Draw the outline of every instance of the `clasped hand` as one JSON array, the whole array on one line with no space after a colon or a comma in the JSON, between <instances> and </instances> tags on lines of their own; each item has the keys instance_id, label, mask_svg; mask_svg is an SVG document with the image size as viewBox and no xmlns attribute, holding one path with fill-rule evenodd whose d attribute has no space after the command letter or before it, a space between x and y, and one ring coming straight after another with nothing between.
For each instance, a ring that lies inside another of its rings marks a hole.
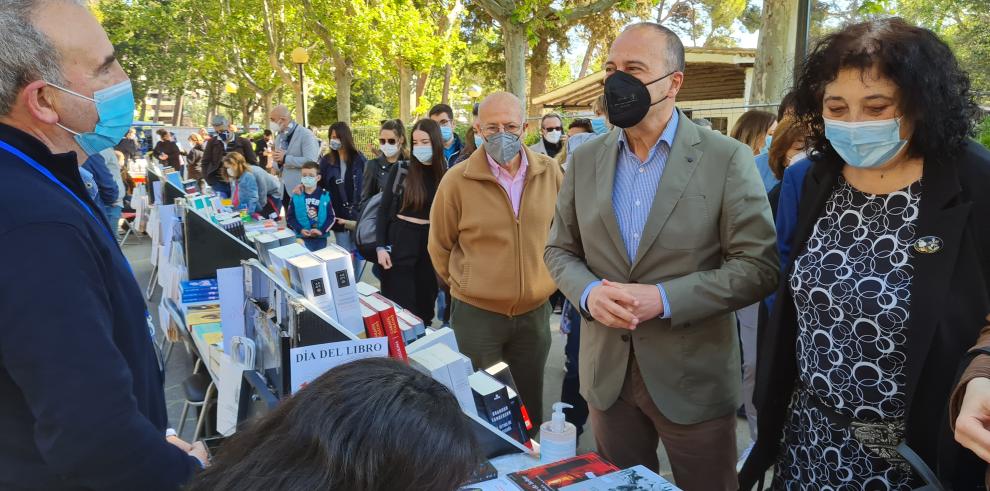
<instances>
[{"instance_id":1,"label":"clasped hand","mask_svg":"<svg viewBox=\"0 0 990 491\"><path fill-rule=\"evenodd\" d=\"M604 280L601 284L592 289L587 300L587 306L590 314L599 322L609 327L633 330L642 322L656 318L663 314L663 305L659 290L656 285L630 284L613 282L608 280Z\"/></svg>"}]
</instances>

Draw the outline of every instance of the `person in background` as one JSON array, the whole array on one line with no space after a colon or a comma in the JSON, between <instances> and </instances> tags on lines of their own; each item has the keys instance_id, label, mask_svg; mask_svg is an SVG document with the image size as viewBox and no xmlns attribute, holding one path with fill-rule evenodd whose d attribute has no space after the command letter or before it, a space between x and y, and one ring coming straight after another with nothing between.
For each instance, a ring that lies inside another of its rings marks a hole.
<instances>
[{"instance_id":1,"label":"person in background","mask_svg":"<svg viewBox=\"0 0 990 491\"><path fill-rule=\"evenodd\" d=\"M79 166L91 156L117 145L131 126L135 99L128 77L114 57L114 46L86 4L67 0L5 0L0 11L0 123L0 162L5 176L0 182L0 209L11 210L0 222L0 255L9 259L0 270L0 458L0 489L61 491L86 490L176 491L206 460L205 446L166 439L167 417L161 369L142 291L98 206L86 192Z\"/></svg>"},{"instance_id":2,"label":"person in background","mask_svg":"<svg viewBox=\"0 0 990 491\"><path fill-rule=\"evenodd\" d=\"M125 186L120 172L121 168L120 161L117 156L117 152L111 148L107 148L99 153L103 158L107 173L112 176L114 183L117 188L116 199L111 203L104 205L104 209L107 219L112 231L116 234L119 228L120 219L124 208Z\"/></svg>"},{"instance_id":3,"label":"person in background","mask_svg":"<svg viewBox=\"0 0 990 491\"><path fill-rule=\"evenodd\" d=\"M200 128L198 132L198 134L204 144L209 141L211 137L207 129L208 128Z\"/></svg>"},{"instance_id":4,"label":"person in background","mask_svg":"<svg viewBox=\"0 0 990 491\"><path fill-rule=\"evenodd\" d=\"M249 165L241 154L237 152L231 152L224 156L222 162L231 184L231 205L233 209L244 209L250 214L261 214L263 207L263 199L259 192L259 184L254 174L250 172Z\"/></svg>"},{"instance_id":5,"label":"person in background","mask_svg":"<svg viewBox=\"0 0 990 491\"><path fill-rule=\"evenodd\" d=\"M472 109L472 117L471 126L466 136L468 142L459 154L457 160L450 165L456 165L469 159L473 152L482 146L484 142L483 138L473 128L478 115L479 103L474 103ZM444 319L449 319L449 302L447 302L447 307Z\"/></svg>"},{"instance_id":6,"label":"person in background","mask_svg":"<svg viewBox=\"0 0 990 491\"><path fill-rule=\"evenodd\" d=\"M202 161L202 174L209 185L222 197L227 198L231 197L231 191L224 168L223 159L228 153L237 152L244 158L246 162L252 165L256 164L257 159L250 141L231 132L229 123L226 117L222 115L215 115L212 119L212 124L216 133L216 137L210 139L206 144Z\"/></svg>"},{"instance_id":7,"label":"person in background","mask_svg":"<svg viewBox=\"0 0 990 491\"><path fill-rule=\"evenodd\" d=\"M660 24L645 22L627 27L611 45L605 66L608 120L618 128L577 148L566 174L544 258L557 285L582 312L580 359L581 392L588 401L598 452L621 468L639 465L658 470L657 446L662 438L677 486L686 491L736 490L736 412L739 407L740 363L735 311L768 295L777 283L778 268L770 207L755 170L751 149L717 132L703 130L674 105L685 80L685 51L677 35Z\"/></svg>"},{"instance_id":8,"label":"person in background","mask_svg":"<svg viewBox=\"0 0 990 491\"><path fill-rule=\"evenodd\" d=\"M445 160L445 166L448 166L459 161L459 156L463 148L463 144L460 138L454 130L454 119L453 110L448 104L437 104L430 109L428 116L439 125L443 144L443 156Z\"/></svg>"},{"instance_id":9,"label":"person in background","mask_svg":"<svg viewBox=\"0 0 990 491\"><path fill-rule=\"evenodd\" d=\"M140 153L140 145L137 139L136 131L133 127L128 129L126 136L116 145L115 149L121 152L124 157L122 161L124 166L128 166L133 163Z\"/></svg>"},{"instance_id":10,"label":"person in background","mask_svg":"<svg viewBox=\"0 0 990 491\"><path fill-rule=\"evenodd\" d=\"M262 168L270 171L272 167L270 160L273 148L274 131L270 128L269 128L264 130L262 136L255 141L255 152L258 157L258 165Z\"/></svg>"},{"instance_id":11,"label":"person in background","mask_svg":"<svg viewBox=\"0 0 990 491\"><path fill-rule=\"evenodd\" d=\"M770 148L766 144L769 129L773 126L776 120L774 114L766 111L758 110L751 110L742 114L737 120L730 133L731 137L749 146L753 151L754 156L765 152Z\"/></svg>"},{"instance_id":12,"label":"person in background","mask_svg":"<svg viewBox=\"0 0 990 491\"><path fill-rule=\"evenodd\" d=\"M791 115L787 115L776 124L774 135L768 154L768 165L777 181L782 181L786 169L792 165L808 157L806 151L809 132L807 127ZM769 201L776 217L782 184L778 182L768 195Z\"/></svg>"},{"instance_id":13,"label":"person in background","mask_svg":"<svg viewBox=\"0 0 990 491\"><path fill-rule=\"evenodd\" d=\"M445 386L413 368L388 358L371 358L352 362L329 370L262 418L239 430L221 446L210 467L198 475L186 491L269 491L277 489L359 491L456 491L468 480L473 470L483 459L473 433L454 396Z\"/></svg>"},{"instance_id":14,"label":"person in background","mask_svg":"<svg viewBox=\"0 0 990 491\"><path fill-rule=\"evenodd\" d=\"M389 178L384 188L377 223L378 244L377 248L378 262L384 270L381 285L382 294L412 312L429 325L434 317L434 305L438 292L437 277L430 260L427 244L431 223L430 216L438 186L445 173L446 168L440 127L432 119L421 119L413 126L410 136L412 154L404 180L399 180L398 195L392 191L399 176L400 165L393 165L390 170Z\"/></svg>"},{"instance_id":15,"label":"person in background","mask_svg":"<svg viewBox=\"0 0 990 491\"><path fill-rule=\"evenodd\" d=\"M331 192L322 189L318 184L320 180L320 166L315 162L306 162L301 169L301 188L295 193L287 203L286 216L286 222L289 229L295 231L298 237L303 240L305 246L311 251L321 250L327 246L327 238L335 221L334 211L331 202Z\"/></svg>"},{"instance_id":16,"label":"person in background","mask_svg":"<svg viewBox=\"0 0 990 491\"><path fill-rule=\"evenodd\" d=\"M852 24L821 39L809 53L795 87L795 118L808 128L812 159L800 203L780 201L779 209L800 208L792 256L776 294L771 319L760 338L755 401L759 414L758 440L739 476L739 489L752 489L772 466L774 489L825 488L911 490L926 484L925 466L946 489L982 489L986 465L974 453L953 441L948 405L962 370L987 363L971 354L990 311L990 194L990 152L969 138L977 109L968 78L948 46L934 33L895 17ZM970 381L964 397L977 407L990 407L990 389ZM909 461L900 444L912 450L920 458ZM775 129L771 152L779 145Z\"/></svg>"},{"instance_id":17,"label":"person in background","mask_svg":"<svg viewBox=\"0 0 990 491\"><path fill-rule=\"evenodd\" d=\"M430 231L429 253L439 278L449 286L452 298L450 324L456 335L458 347L480 370L502 361L508 364L536 429L543 418L543 392L544 370L551 342L549 324L551 309L548 299L556 289L542 258L562 177L559 167L550 157L533 152L521 143L526 128L524 106L518 98L508 92L499 92L484 98L474 128L485 140L484 145L463 165L451 171L441 184L430 216L433 227Z\"/></svg>"},{"instance_id":18,"label":"person in background","mask_svg":"<svg viewBox=\"0 0 990 491\"><path fill-rule=\"evenodd\" d=\"M300 185L301 179L301 166L307 162L318 162L320 158L320 143L312 131L294 121L290 112L286 106L278 105L272 109L269 115L270 130L277 134L271 157L273 164L278 166L283 186L283 196L291 196L290 192Z\"/></svg>"},{"instance_id":19,"label":"person in background","mask_svg":"<svg viewBox=\"0 0 990 491\"><path fill-rule=\"evenodd\" d=\"M131 201L134 189L136 185L128 170L127 165L123 164L126 160L126 158L120 150L115 150L115 154L117 158L117 162L120 163L119 171L122 187L120 188L122 199L122 212L132 212L134 211L131 205Z\"/></svg>"},{"instance_id":20,"label":"person in background","mask_svg":"<svg viewBox=\"0 0 990 491\"><path fill-rule=\"evenodd\" d=\"M167 130L162 128L157 130L156 132L160 139L156 144L152 152L153 156L159 164L163 166L168 165L180 173L180 175L184 175L181 158L180 156L181 152L171 133Z\"/></svg>"},{"instance_id":21,"label":"person in background","mask_svg":"<svg viewBox=\"0 0 990 491\"><path fill-rule=\"evenodd\" d=\"M374 159L366 161L361 196L361 208L363 209L365 203L383 190L387 180L391 166L400 161L405 161L409 159L409 154L406 143L405 130L402 121L398 119L383 121L379 133L379 149L381 154Z\"/></svg>"},{"instance_id":22,"label":"person in background","mask_svg":"<svg viewBox=\"0 0 990 491\"><path fill-rule=\"evenodd\" d=\"M187 178L198 181L203 178L202 167L202 162L204 154L204 144L200 135L196 133L189 135L188 142L190 146L190 150L186 154L186 166Z\"/></svg>"},{"instance_id":23,"label":"person in background","mask_svg":"<svg viewBox=\"0 0 990 491\"><path fill-rule=\"evenodd\" d=\"M320 159L321 187L331 192L333 206L336 220L333 226L334 235L337 245L352 253L356 272L359 270L356 249L351 233L360 215L360 207L362 198L363 178L365 173L366 157L356 148L350 126L343 122L338 122L331 125L328 131L328 143L330 151Z\"/></svg>"},{"instance_id":24,"label":"person in background","mask_svg":"<svg viewBox=\"0 0 990 491\"><path fill-rule=\"evenodd\" d=\"M567 136L571 137L577 134L584 133L589 133L593 134L595 133L591 119L585 118L575 118L568 126L568 131Z\"/></svg>"},{"instance_id":25,"label":"person in background","mask_svg":"<svg viewBox=\"0 0 990 491\"><path fill-rule=\"evenodd\" d=\"M90 155L86 160L81 167L87 170L91 175L97 186L98 192L97 201L103 214L107 219L109 224L110 216L110 212L119 198L119 190L114 177L115 172L109 170L106 162L107 154L112 155L112 151L108 152L101 152Z\"/></svg>"},{"instance_id":26,"label":"person in background","mask_svg":"<svg viewBox=\"0 0 990 491\"><path fill-rule=\"evenodd\" d=\"M604 134L610 131L612 127L608 120L605 97L604 94L595 99L595 100L592 104L592 110L595 116L590 120L593 130L596 135Z\"/></svg>"},{"instance_id":27,"label":"person in background","mask_svg":"<svg viewBox=\"0 0 990 491\"><path fill-rule=\"evenodd\" d=\"M564 148L566 137L564 137L562 118L558 114L550 113L542 117L540 125L541 140L528 148L534 152L552 157L556 157Z\"/></svg>"},{"instance_id":28,"label":"person in background","mask_svg":"<svg viewBox=\"0 0 990 491\"><path fill-rule=\"evenodd\" d=\"M781 181L773 175L773 171L769 168L768 159L768 152L770 148L777 123L786 116L793 113L794 107L794 96L793 92L788 92L782 99L778 106L776 118L767 131L764 144L761 148L761 152L754 157L755 162L765 188L768 193Z\"/></svg>"}]
</instances>

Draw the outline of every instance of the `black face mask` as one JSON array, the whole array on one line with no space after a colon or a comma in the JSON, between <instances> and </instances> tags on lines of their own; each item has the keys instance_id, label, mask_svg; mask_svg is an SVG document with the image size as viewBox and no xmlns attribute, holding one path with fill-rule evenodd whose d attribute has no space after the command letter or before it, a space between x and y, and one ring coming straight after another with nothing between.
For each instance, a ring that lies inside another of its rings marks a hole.
<instances>
[{"instance_id":1,"label":"black face mask","mask_svg":"<svg viewBox=\"0 0 990 491\"><path fill-rule=\"evenodd\" d=\"M645 84L635 77L626 72L617 70L605 80L604 93L606 100L606 107L608 118L610 123L621 128L628 128L636 125L646 116L652 106L661 103L670 96L666 96L655 102L651 102L651 97L647 87L668 77L677 72L673 71L664 76Z\"/></svg>"}]
</instances>

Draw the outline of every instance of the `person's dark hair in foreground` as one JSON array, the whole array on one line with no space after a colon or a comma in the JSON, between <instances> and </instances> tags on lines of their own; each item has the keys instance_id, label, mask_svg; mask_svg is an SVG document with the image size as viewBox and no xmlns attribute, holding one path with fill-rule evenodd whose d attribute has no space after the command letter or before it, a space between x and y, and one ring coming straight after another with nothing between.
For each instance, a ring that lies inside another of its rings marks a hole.
<instances>
[{"instance_id":1,"label":"person's dark hair in foreground","mask_svg":"<svg viewBox=\"0 0 990 491\"><path fill-rule=\"evenodd\" d=\"M199 474L187 489L191 491L243 491L306 490L363 491L452 491L465 482L480 459L474 437L456 399L446 387L428 376L394 360L381 358L356 361L331 370L282 403L271 413L237 433L222 445L211 466Z\"/></svg>"}]
</instances>

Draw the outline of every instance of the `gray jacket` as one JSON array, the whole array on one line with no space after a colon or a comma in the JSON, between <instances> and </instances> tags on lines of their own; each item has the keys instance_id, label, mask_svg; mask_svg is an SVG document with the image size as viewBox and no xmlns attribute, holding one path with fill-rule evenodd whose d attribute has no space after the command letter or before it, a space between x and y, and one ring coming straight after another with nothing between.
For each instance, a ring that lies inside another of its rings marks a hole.
<instances>
[{"instance_id":1,"label":"gray jacket","mask_svg":"<svg viewBox=\"0 0 990 491\"><path fill-rule=\"evenodd\" d=\"M308 129L301 125L293 123L296 129L280 132L276 140L276 148L285 149L286 153L282 170L282 182L285 188L290 191L301 183L301 167L307 162L319 162L320 150L319 142L315 135ZM287 145L284 141L291 135Z\"/></svg>"},{"instance_id":2,"label":"gray jacket","mask_svg":"<svg viewBox=\"0 0 990 491\"><path fill-rule=\"evenodd\" d=\"M118 195L117 199L112 206L119 207L123 207L123 201L126 190L121 173L121 166L112 147L99 152L104 159L105 164L114 180L115 183L118 189Z\"/></svg>"},{"instance_id":3,"label":"gray jacket","mask_svg":"<svg viewBox=\"0 0 990 491\"><path fill-rule=\"evenodd\" d=\"M249 165L248 170L254 176L258 186L259 199L264 200L266 196L272 196L277 199L281 200L283 195L282 185L278 178L270 174L264 169L258 166Z\"/></svg>"}]
</instances>

